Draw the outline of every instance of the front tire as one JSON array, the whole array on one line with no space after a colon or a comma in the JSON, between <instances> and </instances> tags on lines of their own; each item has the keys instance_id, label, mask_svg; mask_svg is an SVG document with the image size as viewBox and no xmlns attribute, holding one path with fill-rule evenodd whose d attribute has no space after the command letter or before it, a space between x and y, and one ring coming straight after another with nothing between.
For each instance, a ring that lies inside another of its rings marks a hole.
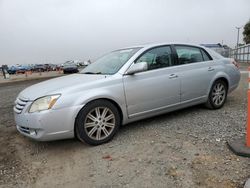
<instances>
[{"instance_id":1,"label":"front tire","mask_svg":"<svg viewBox=\"0 0 250 188\"><path fill-rule=\"evenodd\" d=\"M120 115L118 110L115 105L110 102L106 100L95 100L95 101L88 103L79 113L76 119L76 134L77 138L83 142L84 142L91 145L99 145L105 143L109 141L113 138L115 134L118 130L120 125Z\"/></svg>"},{"instance_id":2,"label":"front tire","mask_svg":"<svg viewBox=\"0 0 250 188\"><path fill-rule=\"evenodd\" d=\"M213 84L210 91L207 102L206 103L206 107L207 107L211 109L217 109L221 108L225 104L227 97L227 92L228 90L226 82L222 80L216 80Z\"/></svg>"}]
</instances>

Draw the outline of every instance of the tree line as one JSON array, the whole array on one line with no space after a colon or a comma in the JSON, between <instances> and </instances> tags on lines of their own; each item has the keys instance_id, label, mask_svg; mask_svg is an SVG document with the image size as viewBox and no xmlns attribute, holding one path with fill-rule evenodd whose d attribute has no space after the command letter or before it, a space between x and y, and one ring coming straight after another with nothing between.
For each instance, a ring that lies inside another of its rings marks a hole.
<instances>
[{"instance_id":1,"label":"tree line","mask_svg":"<svg viewBox=\"0 0 250 188\"><path fill-rule=\"evenodd\" d=\"M249 44L250 42L250 20L245 24L243 34L243 39L246 44Z\"/></svg>"}]
</instances>

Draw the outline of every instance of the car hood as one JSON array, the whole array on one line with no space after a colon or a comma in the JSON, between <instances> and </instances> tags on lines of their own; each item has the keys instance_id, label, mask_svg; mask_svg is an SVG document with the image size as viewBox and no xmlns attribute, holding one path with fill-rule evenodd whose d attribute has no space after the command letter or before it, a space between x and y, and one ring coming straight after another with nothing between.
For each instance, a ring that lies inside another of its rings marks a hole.
<instances>
[{"instance_id":1,"label":"car hood","mask_svg":"<svg viewBox=\"0 0 250 188\"><path fill-rule=\"evenodd\" d=\"M95 82L106 78L108 76L104 75L98 75L78 74L71 74L73 75L59 77L45 81L39 83L26 88L19 95L20 98L26 99L31 101L43 96L54 94L58 94L63 92L63 90L68 90L71 88L75 88L81 85L81 86L88 85L88 86Z\"/></svg>"}]
</instances>

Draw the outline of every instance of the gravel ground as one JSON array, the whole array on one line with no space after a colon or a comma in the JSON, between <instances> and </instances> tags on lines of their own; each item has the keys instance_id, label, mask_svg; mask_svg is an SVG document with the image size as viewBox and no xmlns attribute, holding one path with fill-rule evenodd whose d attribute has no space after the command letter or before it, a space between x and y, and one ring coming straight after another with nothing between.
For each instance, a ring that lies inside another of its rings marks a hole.
<instances>
[{"instance_id":1,"label":"gravel ground","mask_svg":"<svg viewBox=\"0 0 250 188\"><path fill-rule=\"evenodd\" d=\"M33 141L19 134L16 130L13 118L12 106L16 96L24 88L37 82L38 80L4 84L0 85L0 187L125 187L206 187L243 187L244 183L250 176L250 159L236 156L226 146L225 141L245 135L246 111L247 74L242 74L242 78L238 89L228 96L228 100L222 109L213 111L200 106L193 107L130 124L122 127L115 138L109 143L94 147L81 143L75 139L50 142L39 142Z\"/></svg>"}]
</instances>

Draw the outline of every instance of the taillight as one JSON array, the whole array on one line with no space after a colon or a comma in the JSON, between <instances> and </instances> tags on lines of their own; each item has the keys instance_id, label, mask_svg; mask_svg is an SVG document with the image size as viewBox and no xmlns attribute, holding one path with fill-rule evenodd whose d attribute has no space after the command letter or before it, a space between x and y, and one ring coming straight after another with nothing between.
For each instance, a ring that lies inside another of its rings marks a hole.
<instances>
[{"instance_id":1,"label":"taillight","mask_svg":"<svg viewBox=\"0 0 250 188\"><path fill-rule=\"evenodd\" d=\"M233 59L232 58L232 62L238 69L239 67L239 66L235 60Z\"/></svg>"}]
</instances>

